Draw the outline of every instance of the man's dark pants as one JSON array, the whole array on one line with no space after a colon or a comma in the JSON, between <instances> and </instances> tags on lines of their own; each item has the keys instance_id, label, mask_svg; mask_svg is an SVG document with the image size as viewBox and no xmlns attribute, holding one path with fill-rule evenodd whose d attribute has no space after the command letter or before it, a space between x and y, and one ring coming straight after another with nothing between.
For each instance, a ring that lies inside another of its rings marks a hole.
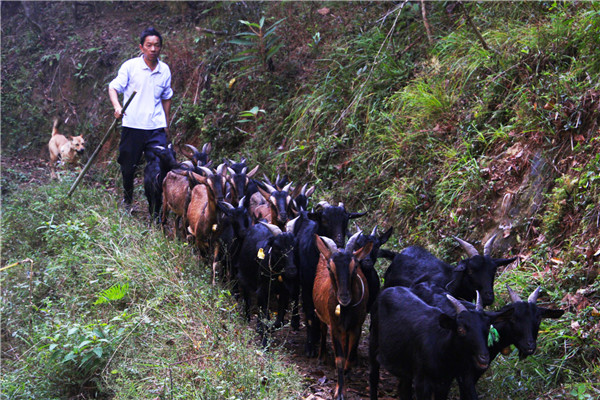
<instances>
[{"instance_id":1,"label":"man's dark pants","mask_svg":"<svg viewBox=\"0 0 600 400\"><path fill-rule=\"evenodd\" d=\"M123 178L124 198L124 203L131 204L133 199L134 176L142 155L145 154L146 162L152 162L157 158L153 151L155 146L167 147L167 139L165 129L161 128L154 130L145 130L123 127L121 133L121 139L119 147L119 153L118 162L120 165Z\"/></svg>"}]
</instances>

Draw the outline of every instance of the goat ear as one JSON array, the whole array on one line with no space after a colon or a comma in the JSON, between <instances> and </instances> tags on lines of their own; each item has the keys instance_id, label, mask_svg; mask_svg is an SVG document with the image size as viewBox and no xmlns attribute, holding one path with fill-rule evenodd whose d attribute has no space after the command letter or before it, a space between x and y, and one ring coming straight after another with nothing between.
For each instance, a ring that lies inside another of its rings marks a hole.
<instances>
[{"instance_id":1,"label":"goat ear","mask_svg":"<svg viewBox=\"0 0 600 400\"><path fill-rule=\"evenodd\" d=\"M258 184L258 189L260 193L264 198L264 199L268 201L268 200L271 196L269 192L264 189L259 185Z\"/></svg>"},{"instance_id":2,"label":"goat ear","mask_svg":"<svg viewBox=\"0 0 600 400\"><path fill-rule=\"evenodd\" d=\"M359 213L349 213L348 218L351 219L358 218L363 216L367 214L366 210L365 212Z\"/></svg>"},{"instance_id":3,"label":"goat ear","mask_svg":"<svg viewBox=\"0 0 600 400\"><path fill-rule=\"evenodd\" d=\"M295 198L301 193L302 187L300 185L297 185L293 190L290 197Z\"/></svg>"},{"instance_id":4,"label":"goat ear","mask_svg":"<svg viewBox=\"0 0 600 400\"><path fill-rule=\"evenodd\" d=\"M202 152L209 154L211 152L212 148L212 147L211 143L207 143L203 145Z\"/></svg>"},{"instance_id":5,"label":"goat ear","mask_svg":"<svg viewBox=\"0 0 600 400\"><path fill-rule=\"evenodd\" d=\"M324 242L318 234L315 234L315 238L317 247L320 252L325 258L327 260L331 259L332 252L328 245Z\"/></svg>"},{"instance_id":6,"label":"goat ear","mask_svg":"<svg viewBox=\"0 0 600 400\"><path fill-rule=\"evenodd\" d=\"M555 319L559 318L564 314L564 310L556 309L551 309L539 307L538 308L541 312L542 318L550 318Z\"/></svg>"},{"instance_id":7,"label":"goat ear","mask_svg":"<svg viewBox=\"0 0 600 400\"><path fill-rule=\"evenodd\" d=\"M512 257L514 258L502 259L494 259L495 264L498 266L502 266L507 265L513 262L519 258L517 257Z\"/></svg>"},{"instance_id":8,"label":"goat ear","mask_svg":"<svg viewBox=\"0 0 600 400\"><path fill-rule=\"evenodd\" d=\"M507 321L513 316L514 312L514 307L511 307L502 312L486 312L486 316L487 314L490 318L491 320L491 324L500 322Z\"/></svg>"},{"instance_id":9,"label":"goat ear","mask_svg":"<svg viewBox=\"0 0 600 400\"><path fill-rule=\"evenodd\" d=\"M308 189L305 193L306 198L307 197L310 197L314 192L316 188L317 187L313 186L312 187Z\"/></svg>"},{"instance_id":10,"label":"goat ear","mask_svg":"<svg viewBox=\"0 0 600 400\"><path fill-rule=\"evenodd\" d=\"M455 319L444 313L443 313L439 315L439 319L438 320L440 327L453 331L457 330L457 324L455 320Z\"/></svg>"},{"instance_id":11,"label":"goat ear","mask_svg":"<svg viewBox=\"0 0 600 400\"><path fill-rule=\"evenodd\" d=\"M366 257L371 251L373 247L373 242L370 241L361 248L357 250L353 253L354 257L359 261L360 261Z\"/></svg>"}]
</instances>

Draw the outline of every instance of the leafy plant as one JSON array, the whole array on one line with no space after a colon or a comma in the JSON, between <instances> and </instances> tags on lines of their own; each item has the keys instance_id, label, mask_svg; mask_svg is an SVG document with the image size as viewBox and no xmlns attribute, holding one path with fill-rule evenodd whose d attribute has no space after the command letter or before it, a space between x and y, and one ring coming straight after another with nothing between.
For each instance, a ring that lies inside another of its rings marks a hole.
<instances>
[{"instance_id":1,"label":"leafy plant","mask_svg":"<svg viewBox=\"0 0 600 400\"><path fill-rule=\"evenodd\" d=\"M95 305L102 304L113 301L121 300L129 291L129 283L127 282L123 284L116 284L103 291L99 294L98 298L94 304Z\"/></svg>"},{"instance_id":2,"label":"leafy plant","mask_svg":"<svg viewBox=\"0 0 600 400\"><path fill-rule=\"evenodd\" d=\"M278 20L269 27L265 27L265 17L262 17L257 23L241 20L239 22L248 28L250 31L238 33L236 39L232 39L230 43L248 48L240 52L232 59L228 62L237 63L247 61L251 62L251 66L241 69L246 70L245 74L249 73L259 68L264 72L269 71L269 66L274 56L284 45L280 38L276 33L276 29L285 19Z\"/></svg>"}]
</instances>

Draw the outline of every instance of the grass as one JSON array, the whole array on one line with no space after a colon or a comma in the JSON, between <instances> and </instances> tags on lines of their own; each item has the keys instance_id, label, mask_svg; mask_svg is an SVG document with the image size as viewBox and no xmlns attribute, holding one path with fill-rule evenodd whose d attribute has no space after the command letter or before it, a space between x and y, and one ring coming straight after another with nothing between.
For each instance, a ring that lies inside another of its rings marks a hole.
<instances>
[{"instance_id":1,"label":"grass","mask_svg":"<svg viewBox=\"0 0 600 400\"><path fill-rule=\"evenodd\" d=\"M47 399L68 397L82 392L84 397L113 398L203 398L208 399L297 398L300 380L293 368L284 361L284 351L278 347L262 352L255 333L237 313L237 302L230 292L209 286L207 266L198 263L189 246L167 238L157 229L120 211L114 199L101 192L80 186L73 199L63 199L70 183L66 178L62 184L29 188L4 199L2 227L3 246L2 265L27 258L33 260L2 272L2 325L3 329L2 398L12 399L31 398ZM85 200L85 210L75 206Z\"/></svg>"}]
</instances>

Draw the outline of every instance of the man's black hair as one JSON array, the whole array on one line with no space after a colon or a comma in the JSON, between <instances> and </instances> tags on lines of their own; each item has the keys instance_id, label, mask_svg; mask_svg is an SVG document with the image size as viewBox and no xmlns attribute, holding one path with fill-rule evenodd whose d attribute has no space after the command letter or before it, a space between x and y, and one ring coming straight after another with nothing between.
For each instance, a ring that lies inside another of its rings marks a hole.
<instances>
[{"instance_id":1,"label":"man's black hair","mask_svg":"<svg viewBox=\"0 0 600 400\"><path fill-rule=\"evenodd\" d=\"M156 36L160 39L159 40L161 47L163 42L161 34L153 27L148 27L141 33L140 38L140 43L143 47L146 37L151 36Z\"/></svg>"}]
</instances>

